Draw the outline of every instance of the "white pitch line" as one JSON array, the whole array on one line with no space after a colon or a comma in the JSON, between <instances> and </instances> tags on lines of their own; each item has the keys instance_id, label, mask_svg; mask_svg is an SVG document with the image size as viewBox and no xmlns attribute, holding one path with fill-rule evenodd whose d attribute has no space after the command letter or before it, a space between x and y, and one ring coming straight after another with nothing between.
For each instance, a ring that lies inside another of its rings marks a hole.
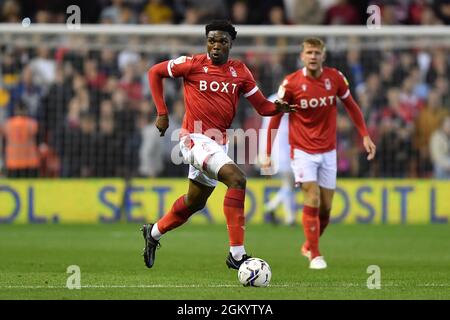
<instances>
[{"instance_id":1,"label":"white pitch line","mask_svg":"<svg viewBox=\"0 0 450 320\"><path fill-rule=\"evenodd\" d=\"M238 288L242 286L238 284L230 285L222 284L224 285L169 285L156 284L154 285L82 285L80 289L138 289L167 288L167 289L174 288L187 288L185 289L194 288ZM348 284L323 286L304 284L281 284L269 285L269 287L276 288L302 288L309 289L338 288L355 287L366 288L365 285L358 283L346 283ZM48 285L44 286L40 285L5 285L0 287L0 289L31 289L67 289L67 286L60 286ZM450 287L450 284L443 284L427 283L425 284L420 284L414 285L411 287ZM402 284L382 284L381 287L402 287Z\"/></svg>"}]
</instances>

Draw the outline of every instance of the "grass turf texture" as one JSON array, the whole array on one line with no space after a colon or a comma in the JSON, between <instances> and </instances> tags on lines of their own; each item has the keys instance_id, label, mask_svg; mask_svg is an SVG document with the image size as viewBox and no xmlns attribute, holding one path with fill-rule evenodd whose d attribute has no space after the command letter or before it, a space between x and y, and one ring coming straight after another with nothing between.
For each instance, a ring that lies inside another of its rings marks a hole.
<instances>
[{"instance_id":1,"label":"grass turf texture","mask_svg":"<svg viewBox=\"0 0 450 320\"><path fill-rule=\"evenodd\" d=\"M152 269L146 269L141 254L144 242L138 225L128 224L109 225L0 225L0 299L250 299L450 299L450 225L400 226L331 225L321 240L321 249L328 263L328 270L309 270L307 261L300 253L300 245L303 240L303 233L300 227L293 227L262 225L248 225L246 236L247 251L254 256L267 260L272 268L272 280L269 288L251 288L241 286L237 279L237 271L226 268L225 260L228 249L228 239L225 225L197 225L189 224L167 234L162 240L162 248L158 250L155 264ZM69 265L78 265L81 270L81 290L70 290L66 288L67 275L66 270ZM370 265L378 265L381 269L381 289L369 290L366 285L369 275L366 268Z\"/></svg>"}]
</instances>

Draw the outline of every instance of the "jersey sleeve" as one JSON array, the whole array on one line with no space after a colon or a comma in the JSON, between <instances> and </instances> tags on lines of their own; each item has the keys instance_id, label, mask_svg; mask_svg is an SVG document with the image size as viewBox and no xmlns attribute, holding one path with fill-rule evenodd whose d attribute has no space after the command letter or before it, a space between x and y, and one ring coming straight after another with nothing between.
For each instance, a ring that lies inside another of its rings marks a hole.
<instances>
[{"instance_id":1,"label":"jersey sleeve","mask_svg":"<svg viewBox=\"0 0 450 320\"><path fill-rule=\"evenodd\" d=\"M342 100L347 98L350 94L349 83L347 79L340 71L336 70L336 78L338 90L337 91L337 96Z\"/></svg>"},{"instance_id":2,"label":"jersey sleeve","mask_svg":"<svg viewBox=\"0 0 450 320\"><path fill-rule=\"evenodd\" d=\"M192 68L192 66L194 61L193 57L185 56L180 56L179 58L173 59L168 62L167 69L168 73L171 78L184 77L186 77L189 73Z\"/></svg>"},{"instance_id":3,"label":"jersey sleeve","mask_svg":"<svg viewBox=\"0 0 450 320\"><path fill-rule=\"evenodd\" d=\"M291 90L290 89L290 82L288 78L285 78L279 87L277 94L279 99L284 101L290 104L294 104L293 99L293 95Z\"/></svg>"},{"instance_id":4,"label":"jersey sleeve","mask_svg":"<svg viewBox=\"0 0 450 320\"><path fill-rule=\"evenodd\" d=\"M248 98L257 92L259 89L253 76L249 69L248 70L247 66L243 65L244 72L244 79L243 84L241 88L241 92L245 98Z\"/></svg>"}]
</instances>

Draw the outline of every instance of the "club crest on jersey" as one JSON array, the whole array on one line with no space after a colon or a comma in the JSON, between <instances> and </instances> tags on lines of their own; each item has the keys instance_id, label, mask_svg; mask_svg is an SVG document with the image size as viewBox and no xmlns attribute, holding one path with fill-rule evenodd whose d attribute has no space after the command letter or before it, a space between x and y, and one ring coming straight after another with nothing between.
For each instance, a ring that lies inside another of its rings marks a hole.
<instances>
[{"instance_id":1,"label":"club crest on jersey","mask_svg":"<svg viewBox=\"0 0 450 320\"><path fill-rule=\"evenodd\" d=\"M204 66L203 69L206 74L208 71L208 67Z\"/></svg>"},{"instance_id":2,"label":"club crest on jersey","mask_svg":"<svg viewBox=\"0 0 450 320\"><path fill-rule=\"evenodd\" d=\"M302 84L302 86L301 86L303 91L306 92L307 89L307 85L306 84Z\"/></svg>"},{"instance_id":3,"label":"club crest on jersey","mask_svg":"<svg viewBox=\"0 0 450 320\"><path fill-rule=\"evenodd\" d=\"M326 90L331 90L331 83L329 78L326 78L325 81L325 86Z\"/></svg>"},{"instance_id":4,"label":"club crest on jersey","mask_svg":"<svg viewBox=\"0 0 450 320\"><path fill-rule=\"evenodd\" d=\"M233 77L237 77L237 73L235 69L231 66L230 65L229 69Z\"/></svg>"}]
</instances>

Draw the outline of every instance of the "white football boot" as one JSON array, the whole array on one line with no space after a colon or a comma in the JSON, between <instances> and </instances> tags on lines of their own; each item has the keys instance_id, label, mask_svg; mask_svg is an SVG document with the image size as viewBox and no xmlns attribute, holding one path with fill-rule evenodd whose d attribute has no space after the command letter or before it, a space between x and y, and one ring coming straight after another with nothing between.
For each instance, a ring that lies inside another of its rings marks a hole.
<instances>
[{"instance_id":1,"label":"white football boot","mask_svg":"<svg viewBox=\"0 0 450 320\"><path fill-rule=\"evenodd\" d=\"M309 267L310 269L314 269L318 270L321 269L325 269L327 268L327 264L323 256L318 256L316 257L310 261L310 265Z\"/></svg>"}]
</instances>

